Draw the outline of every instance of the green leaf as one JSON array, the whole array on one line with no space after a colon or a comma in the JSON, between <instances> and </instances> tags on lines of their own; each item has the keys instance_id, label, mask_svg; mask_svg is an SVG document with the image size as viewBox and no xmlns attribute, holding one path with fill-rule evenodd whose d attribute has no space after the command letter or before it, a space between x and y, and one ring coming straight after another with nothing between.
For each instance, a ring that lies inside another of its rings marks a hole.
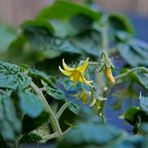
<instances>
[{"instance_id":1,"label":"green leaf","mask_svg":"<svg viewBox=\"0 0 148 148\"><path fill-rule=\"evenodd\" d=\"M135 125L136 124L135 119L136 113L137 115L140 111L141 110L135 107L131 107L125 112L124 117L125 121L126 120L133 125Z\"/></svg>"},{"instance_id":2,"label":"green leaf","mask_svg":"<svg viewBox=\"0 0 148 148\"><path fill-rule=\"evenodd\" d=\"M54 19L47 21L53 26L54 30L54 36L61 37L61 38L70 37L74 36L80 33L88 30L93 28L93 21L88 17L81 15L77 15L73 17L70 20L66 20Z\"/></svg>"},{"instance_id":3,"label":"green leaf","mask_svg":"<svg viewBox=\"0 0 148 148\"><path fill-rule=\"evenodd\" d=\"M29 69L29 71L28 75L33 79L39 81L37 80L41 81L42 79L44 84L44 81L47 83L46 86L47 84L51 86L51 82L50 78L51 80L50 76L49 76L45 73L42 71L41 71L34 69Z\"/></svg>"},{"instance_id":4,"label":"green leaf","mask_svg":"<svg viewBox=\"0 0 148 148\"><path fill-rule=\"evenodd\" d=\"M80 107L77 103L71 102L68 108L70 109L68 110L70 110L77 115L78 115L79 111L80 111Z\"/></svg>"},{"instance_id":5,"label":"green leaf","mask_svg":"<svg viewBox=\"0 0 148 148\"><path fill-rule=\"evenodd\" d=\"M139 116L141 119L140 123L141 122L147 122L148 121L148 117L143 111L138 108L134 107L130 107L125 113L124 115L124 119L130 123L130 124L135 126L139 121Z\"/></svg>"},{"instance_id":6,"label":"green leaf","mask_svg":"<svg viewBox=\"0 0 148 148\"><path fill-rule=\"evenodd\" d=\"M24 114L26 114L31 117L34 118L38 117L41 113L42 111L43 113L44 107L40 99L35 95L31 93L26 91L27 92L19 92L20 104L21 109L23 110Z\"/></svg>"},{"instance_id":7,"label":"green leaf","mask_svg":"<svg viewBox=\"0 0 148 148\"><path fill-rule=\"evenodd\" d=\"M26 30L28 28L35 27L39 27L46 28L49 33L51 34L55 33L54 32L53 26L47 21L45 20L41 20L37 19L39 20L34 20L26 21L26 22L22 24L21 28L23 29L21 30Z\"/></svg>"},{"instance_id":8,"label":"green leaf","mask_svg":"<svg viewBox=\"0 0 148 148\"><path fill-rule=\"evenodd\" d=\"M21 122L18 116L17 111L14 105L14 102L10 99L12 98L8 95L0 95L0 124L1 122L0 127L0 134L4 139L5 140L15 140L17 135L20 134L21 130L22 126L21 128Z\"/></svg>"},{"instance_id":9,"label":"green leaf","mask_svg":"<svg viewBox=\"0 0 148 148\"><path fill-rule=\"evenodd\" d=\"M148 123L142 123L140 127L140 129L143 133L144 131L144 134L148 134Z\"/></svg>"},{"instance_id":10,"label":"green leaf","mask_svg":"<svg viewBox=\"0 0 148 148\"><path fill-rule=\"evenodd\" d=\"M0 22L0 52L2 52L6 50L7 48L8 50L8 48L11 43L16 37L16 32L13 28L9 26L4 23Z\"/></svg>"},{"instance_id":11,"label":"green leaf","mask_svg":"<svg viewBox=\"0 0 148 148\"><path fill-rule=\"evenodd\" d=\"M18 65L26 63L27 64L31 64L37 61L37 59L43 56L40 53L40 57L38 57L39 52L34 52L34 51L28 42L28 40L25 36L21 35L17 37L18 38L14 40L9 47L9 49L5 52L2 54L2 61L5 61L17 64Z\"/></svg>"},{"instance_id":12,"label":"green leaf","mask_svg":"<svg viewBox=\"0 0 148 148\"><path fill-rule=\"evenodd\" d=\"M121 56L125 59L127 63L134 67L137 66L141 65L148 66L148 59L147 61L148 53L148 44L145 43L136 39L135 39L127 34L123 32L119 32L116 34L117 40L117 44L118 42L117 49L118 49Z\"/></svg>"},{"instance_id":13,"label":"green leaf","mask_svg":"<svg viewBox=\"0 0 148 148\"><path fill-rule=\"evenodd\" d=\"M88 123L81 123L76 127L78 128L74 128L64 136L65 138L66 143L67 143L74 146L87 145L91 144L92 145L97 145L99 146L107 144L108 142L113 140L114 139L118 138L121 134L120 130L116 130L116 129L110 126L104 125L100 125L100 126L96 124ZM99 134L102 133L104 134Z\"/></svg>"},{"instance_id":14,"label":"green leaf","mask_svg":"<svg viewBox=\"0 0 148 148\"><path fill-rule=\"evenodd\" d=\"M100 33L94 30L90 30L83 32L71 38L71 40L73 44L74 45L81 50L85 51L83 52L97 57L99 56L99 52L101 51L99 51L101 47L100 42L101 44L101 38Z\"/></svg>"},{"instance_id":15,"label":"green leaf","mask_svg":"<svg viewBox=\"0 0 148 148\"><path fill-rule=\"evenodd\" d=\"M140 106L143 111L147 114L148 114L148 97L141 96L139 99L140 101Z\"/></svg>"},{"instance_id":16,"label":"green leaf","mask_svg":"<svg viewBox=\"0 0 148 148\"><path fill-rule=\"evenodd\" d=\"M114 29L115 30L125 31L131 34L134 34L134 30L132 25L130 21L127 17L122 14L116 13L112 13L110 14L109 15L109 21L111 25Z\"/></svg>"},{"instance_id":17,"label":"green leaf","mask_svg":"<svg viewBox=\"0 0 148 148\"><path fill-rule=\"evenodd\" d=\"M74 46L73 46L71 42L65 38L64 40L64 38L56 37L50 34L48 30L46 28L37 26L30 26L25 28L24 33L28 38L33 48L39 51L48 50L50 51L49 54L50 57L53 58L50 54L57 53L57 55L58 57L60 53L64 52L77 53L81 53L81 51L77 48ZM55 58L55 55L54 56Z\"/></svg>"},{"instance_id":18,"label":"green leaf","mask_svg":"<svg viewBox=\"0 0 148 148\"><path fill-rule=\"evenodd\" d=\"M21 87L26 88L30 83L30 78L28 76L21 72L19 67L13 64L11 64L4 62L0 62L0 88L4 88L15 89L19 86L17 85L23 86Z\"/></svg>"},{"instance_id":19,"label":"green leaf","mask_svg":"<svg viewBox=\"0 0 148 148\"><path fill-rule=\"evenodd\" d=\"M80 5L79 4L66 1L61 0L59 1L54 2L51 6L49 6L41 11L37 17L37 19L69 19L73 17L74 16L79 15L81 15L79 14L84 15L94 20L95 21L97 21L100 17L101 13L90 9L87 7Z\"/></svg>"},{"instance_id":20,"label":"green leaf","mask_svg":"<svg viewBox=\"0 0 148 148\"><path fill-rule=\"evenodd\" d=\"M39 46L42 46L43 45L38 46L40 47L38 48L35 44L35 46L36 47L32 47L33 45L30 44L30 42L26 36L22 35L19 37L13 42L12 43L10 47L7 52L6 51L4 58L2 58L6 61L10 61L19 65L24 63L27 64L32 65L36 63L36 62L43 61L43 60L48 58L51 59L49 58L54 58L60 55L61 53L59 51L51 50L53 51L47 50L42 50L38 49L40 48L42 47ZM33 49L36 48L37 48L37 49ZM19 58L16 58L17 57Z\"/></svg>"},{"instance_id":21,"label":"green leaf","mask_svg":"<svg viewBox=\"0 0 148 148\"><path fill-rule=\"evenodd\" d=\"M137 51L133 48L132 48L129 46L125 44L120 44L118 47L120 54L126 61L126 62L132 66L133 67L141 65L147 66L148 64L148 63L145 57L143 57L139 52L137 55Z\"/></svg>"},{"instance_id":22,"label":"green leaf","mask_svg":"<svg viewBox=\"0 0 148 148\"><path fill-rule=\"evenodd\" d=\"M46 8L42 10L36 18L35 20L28 21L23 24L22 27L23 31L26 27L28 28L30 26L34 27L36 26L41 27L48 28L49 32L53 34L54 36L63 38L71 36L76 35L76 34L86 30L94 28L93 27L93 23L98 21L101 15L101 13L90 9L87 7L82 6L75 3L68 2L64 1L56 1L56 2Z\"/></svg>"},{"instance_id":23,"label":"green leaf","mask_svg":"<svg viewBox=\"0 0 148 148\"><path fill-rule=\"evenodd\" d=\"M148 73L143 71L137 71L132 74L132 78L134 78L136 82L137 82L142 85L145 89L148 89Z\"/></svg>"},{"instance_id":24,"label":"green leaf","mask_svg":"<svg viewBox=\"0 0 148 148\"><path fill-rule=\"evenodd\" d=\"M20 47L12 45L9 51L9 55L7 59L14 62L19 64L22 63L33 64L42 61L46 59L52 59L58 57L64 53L75 54L82 54L85 52L94 55L98 54L98 51L95 51L98 45L98 38L94 38L98 36L93 33L88 37L87 33L85 34L86 36L81 45L82 40L76 39L78 37L73 37L80 33L93 28L93 21L97 22L99 19L101 14L90 9L86 7L81 6L74 3L62 1L57 1L52 5L48 8L42 11L36 19L29 21L25 22L22 26L22 33L23 31L22 37L25 38L25 42L21 43L18 42L22 40L16 40L15 44L19 43ZM16 60L15 55L18 55L18 58ZM62 13L63 9L65 9L63 15ZM65 14L65 10L69 12ZM45 15L49 15L47 19ZM54 16L51 12L54 11ZM50 17L51 14L54 17ZM63 17L58 18L62 15ZM20 53L20 55L17 54ZM92 40L93 37L93 42Z\"/></svg>"},{"instance_id":25,"label":"green leaf","mask_svg":"<svg viewBox=\"0 0 148 148\"><path fill-rule=\"evenodd\" d=\"M39 19L27 21L22 25L22 30L28 30L28 28L38 27L42 28L47 29L50 34L55 36L58 37L63 38L75 35L83 31L90 29L92 29L92 20L91 20L85 16L81 15L79 15L74 17L70 20L65 20L53 19L46 21L48 20Z\"/></svg>"},{"instance_id":26,"label":"green leaf","mask_svg":"<svg viewBox=\"0 0 148 148\"><path fill-rule=\"evenodd\" d=\"M50 87L46 82L42 81L43 86L47 94L51 96L55 99L60 100L67 100L67 99L63 91L57 88Z\"/></svg>"},{"instance_id":27,"label":"green leaf","mask_svg":"<svg viewBox=\"0 0 148 148\"><path fill-rule=\"evenodd\" d=\"M77 15L71 18L70 20L70 24L74 27L75 31L77 34L88 30L93 28L93 20L90 18L84 15L80 14L78 15Z\"/></svg>"},{"instance_id":28,"label":"green leaf","mask_svg":"<svg viewBox=\"0 0 148 148\"><path fill-rule=\"evenodd\" d=\"M102 119L98 118L98 117L95 111L90 108L91 107L81 106L80 110L79 108L79 112L78 116L79 114L77 121L77 122L81 122L90 123L88 122L93 123L100 124L102 121Z\"/></svg>"},{"instance_id":29,"label":"green leaf","mask_svg":"<svg viewBox=\"0 0 148 148\"><path fill-rule=\"evenodd\" d=\"M95 118L96 116L91 110L85 107L85 108L84 112L80 112L79 115L80 117L81 115L81 120L78 120L73 128L64 135L64 139L58 144L58 148L66 147L69 148L78 147L76 148L87 147L95 147L93 148L99 147L103 147L107 148L114 147L129 147L129 144L132 148L133 147L136 145L141 146L142 142L143 142L144 138L141 136L130 135L120 129L116 128L113 126L106 123L102 123L98 118L99 117Z\"/></svg>"},{"instance_id":30,"label":"green leaf","mask_svg":"<svg viewBox=\"0 0 148 148\"><path fill-rule=\"evenodd\" d=\"M79 123L77 127L75 128L74 128L67 133L65 134L64 139L58 146L58 148L66 147L69 148L78 147L76 148L87 147L95 147L93 148L102 147L108 148L113 147L123 147L128 148L130 144L131 147L135 147L135 145L141 146L142 142L143 142L144 138L141 136L130 135L123 131L110 125L104 124L99 124L99 125L91 123Z\"/></svg>"},{"instance_id":31,"label":"green leaf","mask_svg":"<svg viewBox=\"0 0 148 148\"><path fill-rule=\"evenodd\" d=\"M129 135L126 135L123 137L124 138L119 141L116 141L116 145L114 146L121 148L127 148L132 147L130 148L141 147L141 146L144 147L146 146L143 146L144 141L146 141L146 138L142 137L143 136L136 134L138 135L133 135L127 134ZM110 148L110 146L108 147Z\"/></svg>"},{"instance_id":32,"label":"green leaf","mask_svg":"<svg viewBox=\"0 0 148 148\"><path fill-rule=\"evenodd\" d=\"M41 140L42 140L42 137L40 135L32 133L28 133L30 134L24 134L24 135L21 139L21 143L31 143L35 142L36 143Z\"/></svg>"},{"instance_id":33,"label":"green leaf","mask_svg":"<svg viewBox=\"0 0 148 148\"><path fill-rule=\"evenodd\" d=\"M47 52L46 53L46 58L55 58L56 57L63 53L66 53L83 54L83 52L87 53L94 56L98 56L99 54L99 49L101 40L100 33L94 30L89 30L81 33L75 36L67 38L62 38L51 35L45 28L37 27L39 26L31 27L30 29L29 25L27 29L27 26L24 31L24 33L28 38L33 48L37 50L38 51L49 51ZM52 53L56 53L54 54ZM51 56L53 55L53 57ZM49 54L49 57L48 56Z\"/></svg>"},{"instance_id":34,"label":"green leaf","mask_svg":"<svg viewBox=\"0 0 148 148\"><path fill-rule=\"evenodd\" d=\"M36 129L31 132L33 134L37 136L37 135L41 137L40 141L38 138L38 141L35 141L39 143L44 143L48 141L49 139L49 134L51 133L51 129L49 128L51 128L48 122L47 122L43 124Z\"/></svg>"},{"instance_id":35,"label":"green leaf","mask_svg":"<svg viewBox=\"0 0 148 148\"><path fill-rule=\"evenodd\" d=\"M51 19L53 20L49 20L50 24L53 26L54 30L54 36L61 37L62 38L66 38L64 37L75 35L77 33L76 30L72 25L69 20L65 20Z\"/></svg>"}]
</instances>

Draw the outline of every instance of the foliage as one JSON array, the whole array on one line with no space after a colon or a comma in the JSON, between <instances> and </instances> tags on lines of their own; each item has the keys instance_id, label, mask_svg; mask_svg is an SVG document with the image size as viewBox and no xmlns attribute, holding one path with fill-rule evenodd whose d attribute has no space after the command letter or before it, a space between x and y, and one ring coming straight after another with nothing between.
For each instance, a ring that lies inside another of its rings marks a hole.
<instances>
[{"instance_id":1,"label":"foliage","mask_svg":"<svg viewBox=\"0 0 148 148\"><path fill-rule=\"evenodd\" d=\"M85 119L79 119L79 120L76 124L77 127L74 128L66 134L65 134L63 142L58 145L59 148L65 147L69 148L78 147L107 147L105 148L114 147L129 147L127 146L135 147L142 146L145 141L146 143L146 138L143 137L139 135L135 135L131 137L132 136L126 133L126 132L111 125L105 124L98 120L99 119L94 118L93 120L91 119L83 120ZM92 112L87 108L84 109L88 111L82 112L81 111L81 115L86 115L86 112Z\"/></svg>"},{"instance_id":2,"label":"foliage","mask_svg":"<svg viewBox=\"0 0 148 148\"><path fill-rule=\"evenodd\" d=\"M1 147L16 147L22 143L45 143L52 139L58 140L58 144L53 140L54 147L141 147L146 147L147 143L148 127L148 98L147 96L148 82L147 78L148 74L148 59L148 45L140 40L135 38L133 28L130 22L125 16L115 13L106 13L92 7L92 3L80 4L62 0L58 0L51 5L43 9L34 19L25 21L19 28L19 34L16 33L14 29L0 24L1 36L0 55L1 59L0 66L0 142ZM132 126L133 134L129 133L128 129L119 129L118 124L111 125L110 119L106 113L109 109L114 107L111 112L115 116L113 120L117 121L119 115L123 118L119 121L128 121L127 127ZM120 64L120 60L124 60L124 65L119 68L119 72L115 71ZM114 57L117 55L121 58L114 66ZM124 106L127 100L131 101ZM114 114L118 109L118 115Z\"/></svg>"},{"instance_id":3,"label":"foliage","mask_svg":"<svg viewBox=\"0 0 148 148\"><path fill-rule=\"evenodd\" d=\"M7 51L7 49L11 43L17 36L16 31L14 29L2 22L0 22L0 33L1 31L0 40L0 53L4 52L6 49Z\"/></svg>"}]
</instances>

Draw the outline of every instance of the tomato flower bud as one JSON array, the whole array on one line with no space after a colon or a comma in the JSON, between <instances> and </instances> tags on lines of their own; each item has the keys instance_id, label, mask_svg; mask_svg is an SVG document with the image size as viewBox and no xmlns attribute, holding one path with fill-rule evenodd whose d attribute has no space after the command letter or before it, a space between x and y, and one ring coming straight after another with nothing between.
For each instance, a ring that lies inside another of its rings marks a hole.
<instances>
[{"instance_id":1,"label":"tomato flower bud","mask_svg":"<svg viewBox=\"0 0 148 148\"><path fill-rule=\"evenodd\" d=\"M105 67L105 74L107 79L110 84L115 84L115 79L112 74L111 68L109 67Z\"/></svg>"}]
</instances>

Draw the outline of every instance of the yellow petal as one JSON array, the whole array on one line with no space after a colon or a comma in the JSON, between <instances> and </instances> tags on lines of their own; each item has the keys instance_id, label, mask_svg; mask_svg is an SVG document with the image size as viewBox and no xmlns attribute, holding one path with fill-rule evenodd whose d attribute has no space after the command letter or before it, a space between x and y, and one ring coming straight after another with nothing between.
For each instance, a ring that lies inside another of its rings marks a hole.
<instances>
[{"instance_id":1,"label":"yellow petal","mask_svg":"<svg viewBox=\"0 0 148 148\"><path fill-rule=\"evenodd\" d=\"M73 71L75 69L73 68L68 67L63 58L62 61L64 70L69 71Z\"/></svg>"},{"instance_id":2,"label":"yellow petal","mask_svg":"<svg viewBox=\"0 0 148 148\"><path fill-rule=\"evenodd\" d=\"M63 70L59 65L59 69L64 75L69 76L71 76L72 72L67 71Z\"/></svg>"},{"instance_id":3,"label":"yellow petal","mask_svg":"<svg viewBox=\"0 0 148 148\"><path fill-rule=\"evenodd\" d=\"M83 74L85 71L88 65L89 58L87 58L82 65L79 66L75 69L81 72Z\"/></svg>"},{"instance_id":4,"label":"yellow petal","mask_svg":"<svg viewBox=\"0 0 148 148\"><path fill-rule=\"evenodd\" d=\"M92 87L94 87L90 84L94 81L90 81L86 80L84 76L82 74L81 77L79 80L80 82L84 83L89 86Z\"/></svg>"}]
</instances>

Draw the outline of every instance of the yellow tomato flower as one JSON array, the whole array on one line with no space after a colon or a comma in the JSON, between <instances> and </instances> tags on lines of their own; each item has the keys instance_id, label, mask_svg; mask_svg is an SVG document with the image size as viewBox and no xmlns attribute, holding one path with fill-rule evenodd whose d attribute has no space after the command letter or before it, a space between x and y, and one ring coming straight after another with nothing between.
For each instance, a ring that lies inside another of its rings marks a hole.
<instances>
[{"instance_id":1,"label":"yellow tomato flower","mask_svg":"<svg viewBox=\"0 0 148 148\"><path fill-rule=\"evenodd\" d=\"M85 91L80 94L80 99L81 99L83 104L86 104L88 101L91 94L91 92L87 91Z\"/></svg>"},{"instance_id":2,"label":"yellow tomato flower","mask_svg":"<svg viewBox=\"0 0 148 148\"><path fill-rule=\"evenodd\" d=\"M75 85L77 81L84 83L89 86L92 87L93 87L91 84L92 81L89 81L85 79L84 74L88 66L88 64L89 58L87 58L82 65L79 66L74 68L68 67L63 58L62 62L63 66L64 69L63 69L59 66L60 71L66 76L70 77L70 81L71 80L73 81L73 85Z\"/></svg>"}]
</instances>

